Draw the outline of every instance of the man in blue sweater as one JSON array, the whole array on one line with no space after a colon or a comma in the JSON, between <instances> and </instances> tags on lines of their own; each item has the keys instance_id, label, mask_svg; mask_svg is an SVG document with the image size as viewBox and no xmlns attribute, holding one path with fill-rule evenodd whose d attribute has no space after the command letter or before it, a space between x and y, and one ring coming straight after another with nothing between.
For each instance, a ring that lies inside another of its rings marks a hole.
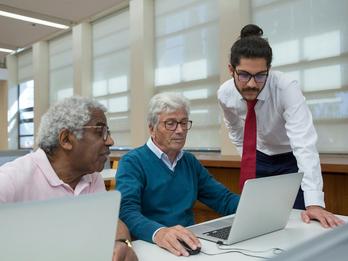
<instances>
[{"instance_id":1,"label":"man in blue sweater","mask_svg":"<svg viewBox=\"0 0 348 261\"><path fill-rule=\"evenodd\" d=\"M148 125L151 136L145 145L135 149L123 156L119 163L116 176L117 182L117 188L122 194L122 199L120 217L126 224L134 237L154 243L178 256L182 255L189 256L179 240L184 241L193 249L200 247L200 243L194 234L184 227L194 224L193 205L197 199L222 215L235 213L239 200L239 196L232 193L221 184L217 182L191 153L182 150L185 144L187 133L193 124L189 119L189 109L188 100L179 94L171 93L161 93L154 96L150 102L148 117Z\"/></svg>"}]
</instances>

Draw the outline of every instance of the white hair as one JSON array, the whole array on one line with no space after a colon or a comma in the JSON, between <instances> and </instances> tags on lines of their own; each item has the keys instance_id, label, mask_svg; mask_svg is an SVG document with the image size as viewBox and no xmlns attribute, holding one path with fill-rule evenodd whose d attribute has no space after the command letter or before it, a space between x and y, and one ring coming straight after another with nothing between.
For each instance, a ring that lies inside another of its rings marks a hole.
<instances>
[{"instance_id":1,"label":"white hair","mask_svg":"<svg viewBox=\"0 0 348 261\"><path fill-rule=\"evenodd\" d=\"M151 98L149 105L149 108L147 120L149 126L154 127L158 124L158 117L160 113L171 113L182 109L189 115L190 111L189 104L189 100L185 97L182 95L178 93L168 92L165 92L157 94Z\"/></svg>"},{"instance_id":2,"label":"white hair","mask_svg":"<svg viewBox=\"0 0 348 261\"><path fill-rule=\"evenodd\" d=\"M58 134L62 129L66 129L74 133L77 139L81 139L83 134L83 129L80 128L91 120L91 111L94 109L99 109L106 113L106 107L101 104L97 101L89 98L74 96L76 97L70 97L63 100L50 107L46 113L42 117L37 136L37 145L47 153L52 153L54 149L58 147Z\"/></svg>"}]
</instances>

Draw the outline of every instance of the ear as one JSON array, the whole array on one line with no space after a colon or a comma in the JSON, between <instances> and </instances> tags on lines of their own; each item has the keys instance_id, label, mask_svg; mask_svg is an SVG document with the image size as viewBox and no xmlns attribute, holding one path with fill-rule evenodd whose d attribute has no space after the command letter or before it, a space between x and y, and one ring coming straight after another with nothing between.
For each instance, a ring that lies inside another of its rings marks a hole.
<instances>
[{"instance_id":1,"label":"ear","mask_svg":"<svg viewBox=\"0 0 348 261\"><path fill-rule=\"evenodd\" d=\"M228 64L228 68L231 75L233 78L234 71L234 67L230 64Z\"/></svg>"},{"instance_id":2,"label":"ear","mask_svg":"<svg viewBox=\"0 0 348 261\"><path fill-rule=\"evenodd\" d=\"M73 144L73 139L76 137L67 129L61 129L58 135L58 139L60 147L65 150L72 150Z\"/></svg>"},{"instance_id":3,"label":"ear","mask_svg":"<svg viewBox=\"0 0 348 261\"><path fill-rule=\"evenodd\" d=\"M151 137L154 138L155 135L154 126L148 125L149 132Z\"/></svg>"}]
</instances>

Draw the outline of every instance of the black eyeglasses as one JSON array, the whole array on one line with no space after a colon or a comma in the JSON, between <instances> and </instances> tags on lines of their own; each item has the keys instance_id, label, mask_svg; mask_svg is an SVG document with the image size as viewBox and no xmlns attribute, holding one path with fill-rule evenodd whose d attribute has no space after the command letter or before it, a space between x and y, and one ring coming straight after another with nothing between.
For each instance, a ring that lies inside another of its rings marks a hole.
<instances>
[{"instance_id":1,"label":"black eyeglasses","mask_svg":"<svg viewBox=\"0 0 348 261\"><path fill-rule=\"evenodd\" d=\"M100 135L103 139L105 142L110 135L109 127L105 125L101 126L97 126L99 125L95 126L84 126L80 128L85 129L93 128L98 129L100 129L101 130Z\"/></svg>"},{"instance_id":2,"label":"black eyeglasses","mask_svg":"<svg viewBox=\"0 0 348 261\"><path fill-rule=\"evenodd\" d=\"M165 129L172 131L175 131L177 128L179 124L183 130L189 130L192 126L192 121L190 120L185 120L178 122L180 121L172 120L167 120L165 121L161 121L164 123Z\"/></svg>"},{"instance_id":3,"label":"black eyeglasses","mask_svg":"<svg viewBox=\"0 0 348 261\"><path fill-rule=\"evenodd\" d=\"M255 82L258 83L265 83L267 79L268 75L268 71L262 72L260 72L256 74L251 74L247 72L243 71L238 72L236 69L235 72L237 74L238 78L238 80L245 83L250 81L251 78L254 78Z\"/></svg>"}]
</instances>

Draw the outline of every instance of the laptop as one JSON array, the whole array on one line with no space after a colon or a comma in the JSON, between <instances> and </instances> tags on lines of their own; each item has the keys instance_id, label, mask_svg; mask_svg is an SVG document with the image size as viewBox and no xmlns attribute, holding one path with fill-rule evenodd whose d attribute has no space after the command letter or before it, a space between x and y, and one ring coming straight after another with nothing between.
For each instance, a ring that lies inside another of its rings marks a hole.
<instances>
[{"instance_id":1,"label":"laptop","mask_svg":"<svg viewBox=\"0 0 348 261\"><path fill-rule=\"evenodd\" d=\"M188 227L197 237L215 242L220 242L227 245L233 244L241 241L282 229L286 226L288 220L302 180L303 173L294 173L254 179L247 180L244 186L236 213L232 216L229 216L212 221Z\"/></svg>"},{"instance_id":2,"label":"laptop","mask_svg":"<svg viewBox=\"0 0 348 261\"><path fill-rule=\"evenodd\" d=\"M7 204L0 204L0 260L4 260L8 261L15 260L52 261L73 260L108 261L112 260L120 202L120 193L116 191L103 192L75 197L67 197L45 201L41 201Z\"/></svg>"}]
</instances>

